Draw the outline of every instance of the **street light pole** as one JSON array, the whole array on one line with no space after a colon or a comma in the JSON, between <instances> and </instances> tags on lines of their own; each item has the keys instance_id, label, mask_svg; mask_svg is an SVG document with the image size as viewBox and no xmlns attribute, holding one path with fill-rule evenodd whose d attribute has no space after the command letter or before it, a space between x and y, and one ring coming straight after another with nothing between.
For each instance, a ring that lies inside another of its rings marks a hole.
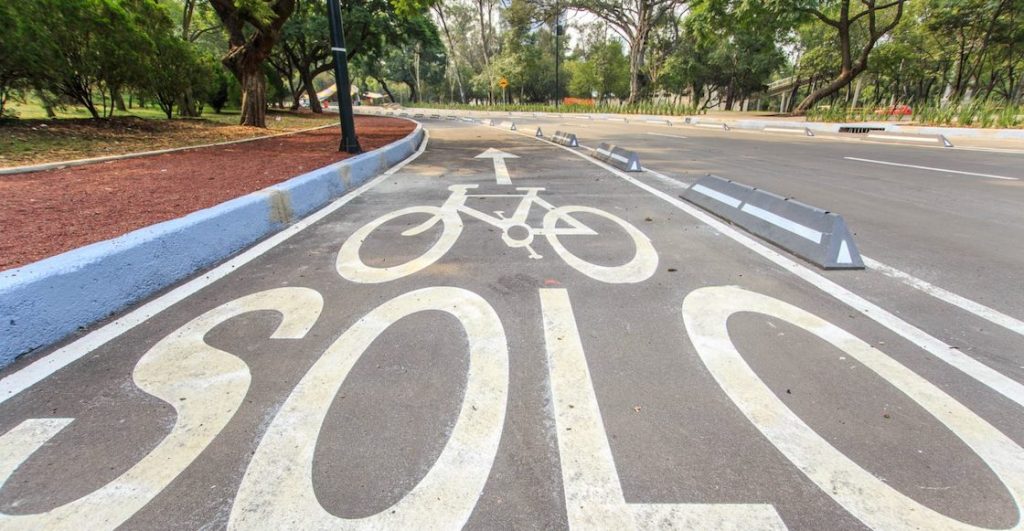
<instances>
[{"instance_id":1,"label":"street light pole","mask_svg":"<svg viewBox=\"0 0 1024 531\"><path fill-rule=\"evenodd\" d=\"M332 53L334 60L334 66L339 106L341 137L339 150L354 154L362 152L357 138L354 125L353 110L350 92L350 84L341 12L339 0L327 0Z\"/></svg>"},{"instance_id":2,"label":"street light pole","mask_svg":"<svg viewBox=\"0 0 1024 531\"><path fill-rule=\"evenodd\" d=\"M557 113L559 108L560 92L559 70L560 58L560 47L559 38L561 33L560 14L558 0L555 0L555 85L555 108Z\"/></svg>"}]
</instances>

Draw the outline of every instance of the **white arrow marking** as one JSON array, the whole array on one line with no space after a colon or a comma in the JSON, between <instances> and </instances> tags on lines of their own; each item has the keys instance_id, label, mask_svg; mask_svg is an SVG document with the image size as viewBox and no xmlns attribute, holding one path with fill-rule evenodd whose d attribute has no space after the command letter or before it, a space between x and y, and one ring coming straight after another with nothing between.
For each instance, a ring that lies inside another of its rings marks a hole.
<instances>
[{"instance_id":1,"label":"white arrow marking","mask_svg":"<svg viewBox=\"0 0 1024 531\"><path fill-rule=\"evenodd\" d=\"M474 158L479 159L492 159L493 161L497 185L510 185L512 184L508 170L504 159L509 158L519 158L518 156L492 148L488 149Z\"/></svg>"}]
</instances>

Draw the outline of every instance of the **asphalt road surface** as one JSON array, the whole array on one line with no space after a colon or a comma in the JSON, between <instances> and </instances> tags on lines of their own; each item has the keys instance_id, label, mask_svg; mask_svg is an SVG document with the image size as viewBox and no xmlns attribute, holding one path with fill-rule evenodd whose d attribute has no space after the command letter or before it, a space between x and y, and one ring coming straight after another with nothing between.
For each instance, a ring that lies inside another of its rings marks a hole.
<instances>
[{"instance_id":1,"label":"asphalt road surface","mask_svg":"<svg viewBox=\"0 0 1024 531\"><path fill-rule=\"evenodd\" d=\"M24 359L0 373L0 529L257 529L377 528L388 529L955 529L1020 527L1024 492L1024 166L1019 153L895 146L857 141L607 122L517 119L518 133L461 122L426 121L430 139L412 160L256 247L53 350ZM822 271L678 199L688 184L710 172L843 214L870 266L864 271ZM586 147L605 141L636 149L649 172L624 174L572 150L532 137L536 127L577 132Z\"/></svg>"}]
</instances>

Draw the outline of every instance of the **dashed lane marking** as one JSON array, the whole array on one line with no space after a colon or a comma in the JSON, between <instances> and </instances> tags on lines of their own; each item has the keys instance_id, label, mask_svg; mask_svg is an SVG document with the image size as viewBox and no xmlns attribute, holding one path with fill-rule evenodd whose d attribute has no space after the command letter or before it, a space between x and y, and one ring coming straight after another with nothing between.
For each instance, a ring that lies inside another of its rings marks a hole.
<instances>
[{"instance_id":1,"label":"dashed lane marking","mask_svg":"<svg viewBox=\"0 0 1024 531\"><path fill-rule=\"evenodd\" d=\"M847 160L892 166L903 167L922 170L939 172L988 178L1006 180L1021 180L1018 178L989 174L931 167L916 165L899 163L852 157L843 157Z\"/></svg>"}]
</instances>

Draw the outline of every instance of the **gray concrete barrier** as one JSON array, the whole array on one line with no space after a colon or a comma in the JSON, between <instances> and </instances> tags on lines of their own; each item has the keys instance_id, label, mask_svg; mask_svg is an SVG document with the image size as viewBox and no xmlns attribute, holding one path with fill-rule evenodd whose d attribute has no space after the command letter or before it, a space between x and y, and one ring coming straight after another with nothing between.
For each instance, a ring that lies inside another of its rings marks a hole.
<instances>
[{"instance_id":1,"label":"gray concrete barrier","mask_svg":"<svg viewBox=\"0 0 1024 531\"><path fill-rule=\"evenodd\" d=\"M953 144L944 136L940 134L919 134L899 132L877 131L869 131L866 138L873 141L899 143L921 145L931 145L945 147L953 147Z\"/></svg>"},{"instance_id":2,"label":"gray concrete barrier","mask_svg":"<svg viewBox=\"0 0 1024 531\"><path fill-rule=\"evenodd\" d=\"M551 138L551 142L552 141L558 144L570 147L579 147L579 143L577 138L575 134L557 131Z\"/></svg>"},{"instance_id":3,"label":"gray concrete barrier","mask_svg":"<svg viewBox=\"0 0 1024 531\"><path fill-rule=\"evenodd\" d=\"M842 216L781 196L716 176L708 175L697 181L684 193L683 198L723 218L772 243L825 269L863 269L864 265L852 236Z\"/></svg>"},{"instance_id":4,"label":"gray concrete barrier","mask_svg":"<svg viewBox=\"0 0 1024 531\"><path fill-rule=\"evenodd\" d=\"M637 152L627 150L611 144L601 143L598 148L592 151L591 155L595 158L625 171L630 172L643 172Z\"/></svg>"}]
</instances>

